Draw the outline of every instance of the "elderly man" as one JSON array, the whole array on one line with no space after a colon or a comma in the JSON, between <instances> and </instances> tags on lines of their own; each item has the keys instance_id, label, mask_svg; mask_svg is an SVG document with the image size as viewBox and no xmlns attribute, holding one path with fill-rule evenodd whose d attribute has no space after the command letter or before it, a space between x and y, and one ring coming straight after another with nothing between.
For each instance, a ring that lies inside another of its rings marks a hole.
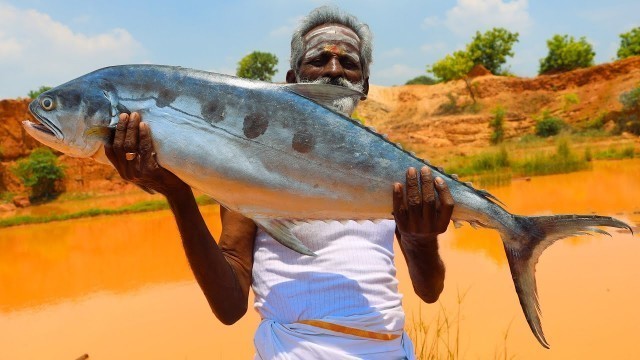
<instances>
[{"instance_id":1,"label":"elderly man","mask_svg":"<svg viewBox=\"0 0 640 360\"><path fill-rule=\"evenodd\" d=\"M221 209L222 235L217 244L207 228L188 185L144 155L153 151L148 128L137 113L121 116L112 147L107 147L107 155L124 178L166 196L175 217L190 266L214 314L225 324L232 324L246 314L249 288L254 289L255 308L263 318L255 334L256 359L415 359L412 345L404 331L404 316L395 276L393 241L395 232L407 263L415 292L426 302L436 302L444 286L444 267L438 252L437 235L446 230L453 208L453 198L442 179L433 179L428 168L406 170L406 184L396 184L388 190L393 199L395 221L331 223L314 222L294 228L295 235L317 253L315 257L301 255L281 245L254 224L252 220L225 209ZM322 7L310 12L293 35L291 45L291 67L286 76L287 82L317 82L345 86L367 93L372 50L371 35L368 26L334 8ZM350 114L358 102L345 99L334 104L339 111ZM136 152L151 160L149 164L126 160L126 152Z\"/></svg>"}]
</instances>

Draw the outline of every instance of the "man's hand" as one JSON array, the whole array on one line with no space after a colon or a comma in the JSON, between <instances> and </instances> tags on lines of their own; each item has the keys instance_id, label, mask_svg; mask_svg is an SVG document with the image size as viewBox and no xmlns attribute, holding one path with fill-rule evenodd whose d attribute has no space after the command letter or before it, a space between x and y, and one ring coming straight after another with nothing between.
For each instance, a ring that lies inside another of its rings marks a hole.
<instances>
[{"instance_id":1,"label":"man's hand","mask_svg":"<svg viewBox=\"0 0 640 360\"><path fill-rule=\"evenodd\" d=\"M149 129L146 123L141 122L141 116L135 112L130 115L121 113L116 129L113 144L105 145L105 153L122 178L135 184L147 191L154 191L167 196L186 190L190 190L189 186L172 173L159 165L156 159Z\"/></svg>"},{"instance_id":2,"label":"man's hand","mask_svg":"<svg viewBox=\"0 0 640 360\"><path fill-rule=\"evenodd\" d=\"M401 183L394 184L393 197L393 211L398 231L403 237L419 238L425 241L431 240L435 241L438 235L445 232L450 221L454 206L454 200L446 184L442 178L438 177L434 180L430 168L426 166L420 170L420 182L415 168L408 168L406 175L406 196ZM436 191L438 196L436 201Z\"/></svg>"},{"instance_id":3,"label":"man's hand","mask_svg":"<svg viewBox=\"0 0 640 360\"><path fill-rule=\"evenodd\" d=\"M420 170L420 181L418 181L418 175L415 168L408 168L406 175L406 196L402 184L398 183L394 184L393 195L393 212L396 222L396 234L401 249L405 257L414 290L423 301L430 303L436 302L444 287L445 267L439 255L438 248L437 236L446 231L454 208L453 198L445 182L439 177L434 180L430 169L425 166Z\"/></svg>"}]
</instances>

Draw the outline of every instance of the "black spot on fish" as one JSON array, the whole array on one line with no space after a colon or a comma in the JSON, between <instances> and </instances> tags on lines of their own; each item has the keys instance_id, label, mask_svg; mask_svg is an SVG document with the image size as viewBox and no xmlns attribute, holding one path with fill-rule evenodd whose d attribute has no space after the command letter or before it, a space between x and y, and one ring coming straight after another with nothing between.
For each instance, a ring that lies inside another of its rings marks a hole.
<instances>
[{"instance_id":1,"label":"black spot on fish","mask_svg":"<svg viewBox=\"0 0 640 360\"><path fill-rule=\"evenodd\" d=\"M302 153L307 153L311 151L315 146L315 139L313 135L307 129L302 129L295 133L293 137L292 144L292 148L296 151Z\"/></svg>"},{"instance_id":2,"label":"black spot on fish","mask_svg":"<svg viewBox=\"0 0 640 360\"><path fill-rule=\"evenodd\" d=\"M257 113L253 113L248 115L244 117L243 130L244 134L247 138L252 139L256 138L261 135L264 134L268 126L268 121L264 115Z\"/></svg>"},{"instance_id":3,"label":"black spot on fish","mask_svg":"<svg viewBox=\"0 0 640 360\"><path fill-rule=\"evenodd\" d=\"M118 109L119 113L122 113L131 114L131 111L123 105L122 104L118 104L116 107L117 111Z\"/></svg>"},{"instance_id":4,"label":"black spot on fish","mask_svg":"<svg viewBox=\"0 0 640 360\"><path fill-rule=\"evenodd\" d=\"M218 123L224 119L224 113L225 107L221 104L214 100L212 100L202 105L201 110L202 117L209 121L213 123Z\"/></svg>"},{"instance_id":5,"label":"black spot on fish","mask_svg":"<svg viewBox=\"0 0 640 360\"><path fill-rule=\"evenodd\" d=\"M66 108L74 108L80 105L82 98L82 94L78 90L72 89L66 89L58 92L57 95L59 103Z\"/></svg>"},{"instance_id":6,"label":"black spot on fish","mask_svg":"<svg viewBox=\"0 0 640 360\"><path fill-rule=\"evenodd\" d=\"M160 107L161 108L168 106L178 97L178 93L174 91L171 89L165 88L160 91L157 98L156 102L156 106Z\"/></svg>"}]
</instances>

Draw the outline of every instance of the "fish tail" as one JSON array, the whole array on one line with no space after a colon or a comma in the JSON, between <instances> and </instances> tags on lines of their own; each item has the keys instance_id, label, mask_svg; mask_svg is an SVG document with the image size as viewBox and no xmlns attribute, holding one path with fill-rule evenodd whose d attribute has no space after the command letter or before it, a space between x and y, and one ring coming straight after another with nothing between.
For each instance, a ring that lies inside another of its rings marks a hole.
<instances>
[{"instance_id":1,"label":"fish tail","mask_svg":"<svg viewBox=\"0 0 640 360\"><path fill-rule=\"evenodd\" d=\"M515 216L516 229L502 229L501 234L515 287L522 308L529 326L537 340L546 348L550 348L542 330L540 318L541 312L538 297L535 276L535 266L540 256L545 249L556 241L567 237L595 233L611 235L596 226L602 226L627 229L633 232L630 226L623 222L610 217L591 215L557 215L555 216L537 216L533 217Z\"/></svg>"}]
</instances>

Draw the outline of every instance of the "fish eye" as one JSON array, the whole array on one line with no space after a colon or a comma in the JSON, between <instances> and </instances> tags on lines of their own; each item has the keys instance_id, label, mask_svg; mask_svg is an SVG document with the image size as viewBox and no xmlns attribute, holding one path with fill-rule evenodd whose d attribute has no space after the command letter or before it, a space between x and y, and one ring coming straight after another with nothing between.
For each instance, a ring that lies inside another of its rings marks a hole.
<instances>
[{"instance_id":1,"label":"fish eye","mask_svg":"<svg viewBox=\"0 0 640 360\"><path fill-rule=\"evenodd\" d=\"M49 111L53 110L55 108L55 104L54 100L50 97L46 96L48 97L43 97L41 101L40 102L41 105L44 110Z\"/></svg>"}]
</instances>

